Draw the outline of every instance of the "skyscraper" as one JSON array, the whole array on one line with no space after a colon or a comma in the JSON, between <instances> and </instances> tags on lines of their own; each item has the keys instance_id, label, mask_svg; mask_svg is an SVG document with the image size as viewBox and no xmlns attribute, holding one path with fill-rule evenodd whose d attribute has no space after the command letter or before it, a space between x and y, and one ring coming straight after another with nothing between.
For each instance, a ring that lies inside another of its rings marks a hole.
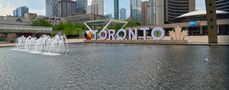
<instances>
[{"instance_id":1,"label":"skyscraper","mask_svg":"<svg viewBox=\"0 0 229 90\"><path fill-rule=\"evenodd\" d=\"M150 8L150 15L151 13L150 17L151 17L150 23L154 25L156 25L156 0L149 0Z\"/></svg>"},{"instance_id":2,"label":"skyscraper","mask_svg":"<svg viewBox=\"0 0 229 90\"><path fill-rule=\"evenodd\" d=\"M104 15L104 0L92 0L92 3L91 1L92 5L89 5L87 8L87 13L92 14L100 15Z\"/></svg>"},{"instance_id":3,"label":"skyscraper","mask_svg":"<svg viewBox=\"0 0 229 90\"><path fill-rule=\"evenodd\" d=\"M143 1L142 4L142 25L149 25L150 23L151 17L150 14L151 16L150 11L150 6L148 1Z\"/></svg>"},{"instance_id":4,"label":"skyscraper","mask_svg":"<svg viewBox=\"0 0 229 90\"><path fill-rule=\"evenodd\" d=\"M151 12L151 19L152 19L151 23L154 25L159 25L167 23L172 23L175 18L181 15L195 10L195 0L150 0Z\"/></svg>"},{"instance_id":5,"label":"skyscraper","mask_svg":"<svg viewBox=\"0 0 229 90\"><path fill-rule=\"evenodd\" d=\"M126 9L125 8L121 8L120 11L120 18L121 20L125 20L126 18Z\"/></svg>"},{"instance_id":6,"label":"skyscraper","mask_svg":"<svg viewBox=\"0 0 229 90\"><path fill-rule=\"evenodd\" d=\"M216 0L216 4L217 10L221 10L229 12L229 0Z\"/></svg>"},{"instance_id":7,"label":"skyscraper","mask_svg":"<svg viewBox=\"0 0 229 90\"><path fill-rule=\"evenodd\" d=\"M133 21L137 21L135 22L141 23L142 17L142 13L141 15L142 9L141 11L142 5L142 0L130 0L130 8L131 6L130 10L131 8L131 12L130 19Z\"/></svg>"},{"instance_id":8,"label":"skyscraper","mask_svg":"<svg viewBox=\"0 0 229 90\"><path fill-rule=\"evenodd\" d=\"M57 17L58 13L58 5L57 7L58 1L61 1L59 0L46 0L46 16L51 17Z\"/></svg>"},{"instance_id":9,"label":"skyscraper","mask_svg":"<svg viewBox=\"0 0 229 90\"><path fill-rule=\"evenodd\" d=\"M88 0L76 0L76 14L86 14L87 7L88 3L87 5L88 1L87 3Z\"/></svg>"},{"instance_id":10,"label":"skyscraper","mask_svg":"<svg viewBox=\"0 0 229 90\"><path fill-rule=\"evenodd\" d=\"M74 15L76 10L75 11L76 7L75 4L76 6L76 2L71 0L60 0L58 3L58 15L56 16L61 17L65 17Z\"/></svg>"},{"instance_id":11,"label":"skyscraper","mask_svg":"<svg viewBox=\"0 0 229 90\"><path fill-rule=\"evenodd\" d=\"M22 17L24 16L24 14L29 12L29 8L25 6L23 6L16 8L13 12L13 16Z\"/></svg>"},{"instance_id":12,"label":"skyscraper","mask_svg":"<svg viewBox=\"0 0 229 90\"><path fill-rule=\"evenodd\" d=\"M114 19L119 19L119 0L114 0Z\"/></svg>"},{"instance_id":13,"label":"skyscraper","mask_svg":"<svg viewBox=\"0 0 229 90\"><path fill-rule=\"evenodd\" d=\"M195 11L195 0L165 0L165 10L166 8L165 13L166 13L165 22L168 23L173 22L174 19L179 16L183 14L187 13L191 11Z\"/></svg>"}]
</instances>

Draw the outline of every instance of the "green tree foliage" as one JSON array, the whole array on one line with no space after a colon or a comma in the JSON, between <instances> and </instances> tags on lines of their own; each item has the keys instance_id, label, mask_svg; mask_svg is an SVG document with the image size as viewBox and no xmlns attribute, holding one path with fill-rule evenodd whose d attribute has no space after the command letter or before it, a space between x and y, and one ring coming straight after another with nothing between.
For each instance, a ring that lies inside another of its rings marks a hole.
<instances>
[{"instance_id":1,"label":"green tree foliage","mask_svg":"<svg viewBox=\"0 0 229 90\"><path fill-rule=\"evenodd\" d=\"M136 27L141 26L141 24L137 22L133 21L129 21L129 22L126 26L126 28L131 27Z\"/></svg>"},{"instance_id":2,"label":"green tree foliage","mask_svg":"<svg viewBox=\"0 0 229 90\"><path fill-rule=\"evenodd\" d=\"M65 35L69 38L74 38L78 37L83 36L83 32L88 29L86 27L85 25L81 23L78 23L64 22L57 25L51 25L47 20L43 19L35 19L37 20L33 20L32 25L33 26L38 26L49 27L53 27L53 31L54 29L53 33L50 34L53 35L54 35L60 32L64 34L67 34Z\"/></svg>"},{"instance_id":3,"label":"green tree foliage","mask_svg":"<svg viewBox=\"0 0 229 90\"><path fill-rule=\"evenodd\" d=\"M68 38L71 38L83 36L83 32L87 29L82 23L76 23L74 24L70 22L64 22L66 23L61 23L55 26L53 26L54 31L57 32L61 32L67 35Z\"/></svg>"},{"instance_id":4,"label":"green tree foliage","mask_svg":"<svg viewBox=\"0 0 229 90\"><path fill-rule=\"evenodd\" d=\"M108 28L110 29L113 29L118 30L122 28L123 24L112 24L111 25L110 24Z\"/></svg>"},{"instance_id":5,"label":"green tree foliage","mask_svg":"<svg viewBox=\"0 0 229 90\"><path fill-rule=\"evenodd\" d=\"M50 27L52 26L47 20L43 19L36 19L32 21L32 26L37 26Z\"/></svg>"}]
</instances>

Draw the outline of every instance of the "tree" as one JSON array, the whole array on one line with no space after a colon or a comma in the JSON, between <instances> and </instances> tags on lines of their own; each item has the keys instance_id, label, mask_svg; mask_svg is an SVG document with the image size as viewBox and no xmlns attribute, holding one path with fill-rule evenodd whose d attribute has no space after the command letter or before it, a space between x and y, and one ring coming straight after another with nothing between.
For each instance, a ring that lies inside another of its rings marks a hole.
<instances>
[{"instance_id":1,"label":"tree","mask_svg":"<svg viewBox=\"0 0 229 90\"><path fill-rule=\"evenodd\" d=\"M74 24L70 22L63 22L65 23L61 23L55 26L53 26L54 31L57 32L61 32L65 34L66 34L67 37L70 38L78 37L83 36L83 32L87 29L86 28L82 23L74 23Z\"/></svg>"},{"instance_id":2,"label":"tree","mask_svg":"<svg viewBox=\"0 0 229 90\"><path fill-rule=\"evenodd\" d=\"M43 19L36 19L32 21L32 26L39 26L48 27L52 27L52 26L47 20Z\"/></svg>"},{"instance_id":3,"label":"tree","mask_svg":"<svg viewBox=\"0 0 229 90\"><path fill-rule=\"evenodd\" d=\"M136 27L141 26L141 24L137 22L133 21L129 21L129 23L125 26L128 27Z\"/></svg>"},{"instance_id":4,"label":"tree","mask_svg":"<svg viewBox=\"0 0 229 90\"><path fill-rule=\"evenodd\" d=\"M110 27L107 28L111 29L115 29L116 31L122 28L123 24L114 23L108 26Z\"/></svg>"}]
</instances>

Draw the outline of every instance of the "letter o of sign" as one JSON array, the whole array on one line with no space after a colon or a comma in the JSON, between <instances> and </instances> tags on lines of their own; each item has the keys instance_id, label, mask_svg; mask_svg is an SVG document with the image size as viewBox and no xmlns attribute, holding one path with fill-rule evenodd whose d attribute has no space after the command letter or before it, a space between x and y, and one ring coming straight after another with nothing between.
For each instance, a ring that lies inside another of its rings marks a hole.
<instances>
[{"instance_id":1,"label":"letter o of sign","mask_svg":"<svg viewBox=\"0 0 229 90\"><path fill-rule=\"evenodd\" d=\"M164 38L165 34L165 30L163 28L159 27L156 27L152 30L151 35L154 41L155 40L162 40Z\"/></svg>"},{"instance_id":2,"label":"letter o of sign","mask_svg":"<svg viewBox=\"0 0 229 90\"><path fill-rule=\"evenodd\" d=\"M107 39L107 35L108 37L107 32L106 30L103 30L99 32L99 38L103 40Z\"/></svg>"},{"instance_id":3,"label":"letter o of sign","mask_svg":"<svg viewBox=\"0 0 229 90\"><path fill-rule=\"evenodd\" d=\"M117 39L120 40L124 40L126 38L127 34L126 30L122 29L120 29L116 34ZM123 33L124 36L120 36L120 33Z\"/></svg>"}]
</instances>

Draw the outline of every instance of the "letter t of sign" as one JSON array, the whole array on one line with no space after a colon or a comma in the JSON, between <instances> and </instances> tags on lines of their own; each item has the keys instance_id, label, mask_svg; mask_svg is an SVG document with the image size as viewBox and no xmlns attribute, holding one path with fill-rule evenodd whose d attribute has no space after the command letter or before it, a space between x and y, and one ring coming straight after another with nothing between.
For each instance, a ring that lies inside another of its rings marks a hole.
<instances>
[{"instance_id":1,"label":"letter t of sign","mask_svg":"<svg viewBox=\"0 0 229 90\"><path fill-rule=\"evenodd\" d=\"M148 28L142 28L139 30L143 31L143 36L145 41L147 39L147 35L146 35L148 30L150 29Z\"/></svg>"}]
</instances>

